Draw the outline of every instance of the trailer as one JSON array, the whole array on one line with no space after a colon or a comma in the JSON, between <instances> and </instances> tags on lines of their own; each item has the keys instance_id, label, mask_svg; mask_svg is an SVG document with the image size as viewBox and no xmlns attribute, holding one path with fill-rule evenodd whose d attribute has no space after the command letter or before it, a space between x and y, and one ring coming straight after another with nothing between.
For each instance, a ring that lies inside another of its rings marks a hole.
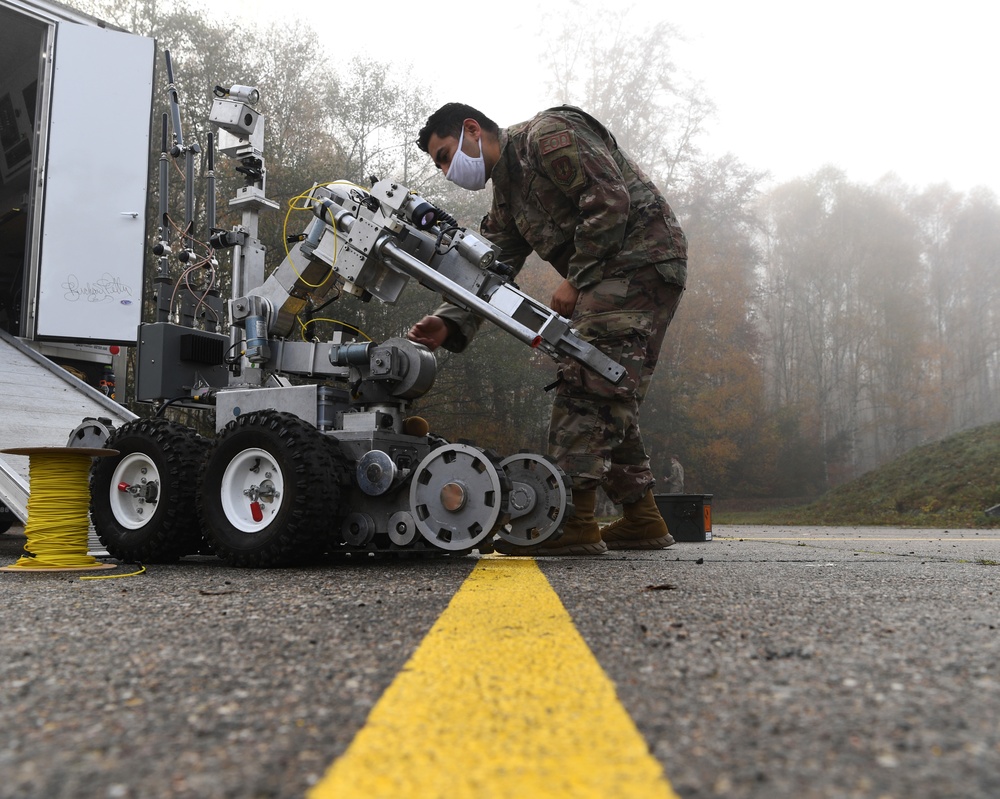
<instances>
[{"instance_id":1,"label":"trailer","mask_svg":"<svg viewBox=\"0 0 1000 799\"><path fill-rule=\"evenodd\" d=\"M0 0L0 334L0 360L5 376L0 398L0 447L65 445L76 424L89 417L122 424L136 417L109 398L116 392L115 376L124 374L125 349L134 344L141 313L155 52L153 39L134 35L51 0ZM15 459L0 460L0 501L23 522L28 483L25 467Z\"/></svg>"}]
</instances>

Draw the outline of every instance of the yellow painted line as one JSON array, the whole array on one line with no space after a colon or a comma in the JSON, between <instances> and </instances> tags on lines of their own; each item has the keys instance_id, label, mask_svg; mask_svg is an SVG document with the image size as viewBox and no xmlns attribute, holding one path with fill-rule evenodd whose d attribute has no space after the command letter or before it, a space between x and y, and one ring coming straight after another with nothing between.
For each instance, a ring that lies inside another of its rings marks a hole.
<instances>
[{"instance_id":1,"label":"yellow painted line","mask_svg":"<svg viewBox=\"0 0 1000 799\"><path fill-rule=\"evenodd\" d=\"M373 708L366 723L346 750L308 795L309 799L589 799L678 799L660 767L616 695L615 689L573 624L562 603L533 559L482 558L406 665Z\"/></svg>"}]
</instances>

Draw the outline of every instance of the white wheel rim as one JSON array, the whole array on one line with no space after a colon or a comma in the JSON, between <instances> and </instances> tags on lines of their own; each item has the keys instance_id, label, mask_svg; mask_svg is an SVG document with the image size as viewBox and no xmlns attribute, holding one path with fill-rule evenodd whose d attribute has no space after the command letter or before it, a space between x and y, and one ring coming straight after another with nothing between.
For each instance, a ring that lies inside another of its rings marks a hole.
<instances>
[{"instance_id":1,"label":"white wheel rim","mask_svg":"<svg viewBox=\"0 0 1000 799\"><path fill-rule=\"evenodd\" d=\"M247 533L255 533L267 527L280 510L284 492L284 483L282 471L273 457L268 451L258 448L249 448L238 453L226 467L221 480L220 495L222 510L227 520L234 528Z\"/></svg>"},{"instance_id":2,"label":"white wheel rim","mask_svg":"<svg viewBox=\"0 0 1000 799\"><path fill-rule=\"evenodd\" d=\"M122 527L133 530L139 529L148 524L155 514L157 504L162 498L159 472L154 462L145 453L131 453L122 459L115 470L109 488L110 506L115 519ZM155 483L157 494L156 503L147 502L131 492L120 487L147 486Z\"/></svg>"}]
</instances>

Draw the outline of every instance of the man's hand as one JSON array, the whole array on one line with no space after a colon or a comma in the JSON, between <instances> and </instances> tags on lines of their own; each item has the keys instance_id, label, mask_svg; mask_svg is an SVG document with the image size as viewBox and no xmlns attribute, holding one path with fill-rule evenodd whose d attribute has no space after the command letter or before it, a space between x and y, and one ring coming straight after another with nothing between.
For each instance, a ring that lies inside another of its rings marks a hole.
<instances>
[{"instance_id":1,"label":"man's hand","mask_svg":"<svg viewBox=\"0 0 1000 799\"><path fill-rule=\"evenodd\" d=\"M579 289L575 288L565 279L555 291L550 300L550 307L563 317L570 318L576 305L579 294Z\"/></svg>"},{"instance_id":2,"label":"man's hand","mask_svg":"<svg viewBox=\"0 0 1000 799\"><path fill-rule=\"evenodd\" d=\"M434 351L442 345L449 335L449 330L443 318L436 316L430 315L425 317L413 326L407 334L407 338L416 343L426 346L429 350Z\"/></svg>"}]
</instances>

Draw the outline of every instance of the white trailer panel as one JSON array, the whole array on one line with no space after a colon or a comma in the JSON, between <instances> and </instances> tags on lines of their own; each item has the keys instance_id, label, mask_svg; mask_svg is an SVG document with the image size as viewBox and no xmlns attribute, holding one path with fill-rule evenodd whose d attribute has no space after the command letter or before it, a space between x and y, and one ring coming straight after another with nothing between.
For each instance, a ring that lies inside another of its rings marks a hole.
<instances>
[{"instance_id":1,"label":"white trailer panel","mask_svg":"<svg viewBox=\"0 0 1000 799\"><path fill-rule=\"evenodd\" d=\"M44 204L37 302L36 338L133 343L141 320L143 259L155 48L151 39L96 27L63 23L57 29L48 151L44 173Z\"/></svg>"}]
</instances>

